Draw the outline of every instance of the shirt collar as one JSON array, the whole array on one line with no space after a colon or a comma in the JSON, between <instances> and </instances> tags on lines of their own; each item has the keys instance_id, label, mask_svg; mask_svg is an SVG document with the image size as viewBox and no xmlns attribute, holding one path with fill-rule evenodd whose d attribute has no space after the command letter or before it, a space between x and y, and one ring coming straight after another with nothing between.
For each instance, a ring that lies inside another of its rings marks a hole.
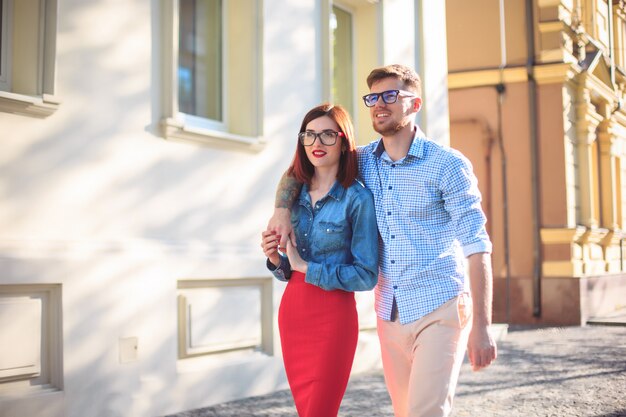
<instances>
[{"instance_id":1,"label":"shirt collar","mask_svg":"<svg viewBox=\"0 0 626 417\"><path fill-rule=\"evenodd\" d=\"M407 153L407 156L412 156L418 158L422 158L424 153L424 142L426 139L425 135L419 126L415 126L415 131L413 140L411 145ZM382 138L380 138L378 142L373 151L372 151L375 157L380 158L382 154L385 150L384 145Z\"/></svg>"},{"instance_id":2,"label":"shirt collar","mask_svg":"<svg viewBox=\"0 0 626 417\"><path fill-rule=\"evenodd\" d=\"M338 201L340 201L343 197L346 191L346 189L337 181L336 180L327 195L327 196L331 197ZM308 195L309 191L309 185L307 184L303 184L302 192L302 194L307 195Z\"/></svg>"}]
</instances>

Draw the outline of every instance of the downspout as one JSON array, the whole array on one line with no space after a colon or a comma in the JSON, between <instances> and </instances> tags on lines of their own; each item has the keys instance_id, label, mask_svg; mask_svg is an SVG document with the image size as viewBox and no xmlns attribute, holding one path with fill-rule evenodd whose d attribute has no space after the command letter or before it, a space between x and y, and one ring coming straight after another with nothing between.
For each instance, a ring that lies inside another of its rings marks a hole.
<instances>
[{"instance_id":1,"label":"downspout","mask_svg":"<svg viewBox=\"0 0 626 417\"><path fill-rule=\"evenodd\" d=\"M608 14L608 22L609 44L609 50L610 70L611 86L615 91L615 67L613 46L614 42L613 29L613 15L612 11L613 5L613 1L607 2Z\"/></svg>"},{"instance_id":2,"label":"downspout","mask_svg":"<svg viewBox=\"0 0 626 417\"><path fill-rule=\"evenodd\" d=\"M532 214L533 248L533 317L540 317L542 312L541 305L541 277L542 273L541 266L540 206L539 179L538 148L537 115L537 101L536 82L534 78L535 52L534 39L534 13L532 0L526 0L526 20L527 54L526 69L528 80L529 113L531 172Z\"/></svg>"},{"instance_id":3,"label":"downspout","mask_svg":"<svg viewBox=\"0 0 626 417\"><path fill-rule=\"evenodd\" d=\"M504 4L504 0L499 0L500 47L501 57L501 62L499 67L500 81L496 86L497 96L497 136L501 162L502 184L502 196L503 200L502 204L503 216L503 235L505 274L506 322L511 323L510 301L511 303L510 290L510 283L511 279L510 266L509 226L508 209L507 162L506 152L503 144L502 123L502 107L504 99L505 90L504 77L504 70L506 66L506 46Z\"/></svg>"}]
</instances>

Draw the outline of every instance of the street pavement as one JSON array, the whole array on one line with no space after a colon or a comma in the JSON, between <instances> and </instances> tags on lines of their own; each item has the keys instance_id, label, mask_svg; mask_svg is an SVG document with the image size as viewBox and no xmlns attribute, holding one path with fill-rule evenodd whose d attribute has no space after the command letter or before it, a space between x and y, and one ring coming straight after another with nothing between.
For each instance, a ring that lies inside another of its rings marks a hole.
<instances>
[{"instance_id":1,"label":"street pavement","mask_svg":"<svg viewBox=\"0 0 626 417\"><path fill-rule=\"evenodd\" d=\"M510 327L507 334L498 343L498 359L488 368L474 373L467 362L463 364L451 417L590 417L611 417L626 416L626 316L624 320L580 327L544 328ZM352 376L339 413L339 417L392 417L393 413L381 371ZM279 391L268 395L243 399L206 408L179 413L171 417L298 417L289 391Z\"/></svg>"}]
</instances>

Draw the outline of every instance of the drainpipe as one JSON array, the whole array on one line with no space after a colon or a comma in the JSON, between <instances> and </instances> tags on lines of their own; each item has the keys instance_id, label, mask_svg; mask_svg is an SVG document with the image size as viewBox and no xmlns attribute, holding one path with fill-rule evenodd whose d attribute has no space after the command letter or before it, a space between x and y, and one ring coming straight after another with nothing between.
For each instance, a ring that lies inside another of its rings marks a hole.
<instances>
[{"instance_id":1,"label":"drainpipe","mask_svg":"<svg viewBox=\"0 0 626 417\"><path fill-rule=\"evenodd\" d=\"M503 236L505 272L506 322L511 323L510 301L511 303L510 290L510 283L511 279L510 266L509 228L508 203L507 168L507 158L503 142L502 125L502 107L506 88L504 82L504 70L506 66L506 46L504 4L504 0L499 0L500 47L501 61L499 68L500 76L500 82L496 85L497 97L497 139L501 160L502 186L502 196L503 200L502 204L503 216Z\"/></svg>"},{"instance_id":2,"label":"drainpipe","mask_svg":"<svg viewBox=\"0 0 626 417\"><path fill-rule=\"evenodd\" d=\"M538 152L537 111L537 100L536 83L533 72L535 61L534 30L534 13L532 0L526 0L526 24L527 46L527 55L526 68L528 80L528 84L530 135L532 211L533 251L533 317L541 317L541 276L542 274L541 265L540 208L539 175Z\"/></svg>"},{"instance_id":3,"label":"drainpipe","mask_svg":"<svg viewBox=\"0 0 626 417\"><path fill-rule=\"evenodd\" d=\"M507 157L503 142L502 127L502 105L504 100L505 90L505 84L501 82L495 86L498 94L497 103L497 140L501 158L502 187L503 237L504 252L503 254L505 266L505 278L506 318L506 323L511 323L511 319L510 304L511 300L510 293L510 283L511 279L510 264L509 226L508 205L507 168Z\"/></svg>"},{"instance_id":4,"label":"drainpipe","mask_svg":"<svg viewBox=\"0 0 626 417\"><path fill-rule=\"evenodd\" d=\"M607 2L608 14L607 12L608 20L609 47L610 69L611 86L615 91L615 67L613 46L614 42L613 29L613 14L612 10L613 6L613 1Z\"/></svg>"}]
</instances>

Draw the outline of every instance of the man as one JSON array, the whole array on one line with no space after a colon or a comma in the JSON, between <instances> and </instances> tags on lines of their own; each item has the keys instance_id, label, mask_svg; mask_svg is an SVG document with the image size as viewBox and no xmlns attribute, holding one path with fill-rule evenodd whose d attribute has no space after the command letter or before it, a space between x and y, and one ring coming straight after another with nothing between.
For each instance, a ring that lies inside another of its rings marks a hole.
<instances>
[{"instance_id":1,"label":"man","mask_svg":"<svg viewBox=\"0 0 626 417\"><path fill-rule=\"evenodd\" d=\"M420 79L413 69L400 65L391 65L372 70L367 80L370 93L362 98L369 109L373 127L382 137L378 140L358 149L360 177L374 195L378 227L381 240L379 281L375 291L378 333L381 347L384 374L396 417L449 416L459 373L466 347L473 369L478 370L489 365L497 356L495 343L489 332L492 299L491 244L485 228L486 220L480 205L481 198L470 162L458 152L428 140L414 122L422 103ZM283 247L290 234L289 208L300 187L293 178L284 176L278 189L276 210L266 232L279 234ZM469 280L467 284L464 257L468 260Z\"/></svg>"}]
</instances>

